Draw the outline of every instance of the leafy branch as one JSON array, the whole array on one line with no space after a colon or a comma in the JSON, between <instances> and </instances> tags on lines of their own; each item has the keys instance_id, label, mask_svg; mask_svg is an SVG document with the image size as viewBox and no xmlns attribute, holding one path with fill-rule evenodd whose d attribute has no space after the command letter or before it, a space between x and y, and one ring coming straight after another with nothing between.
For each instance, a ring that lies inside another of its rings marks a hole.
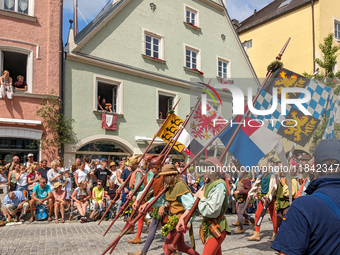
<instances>
[{"instance_id":1,"label":"leafy branch","mask_svg":"<svg viewBox=\"0 0 340 255\"><path fill-rule=\"evenodd\" d=\"M42 148L55 147L59 149L64 145L77 143L76 135L73 129L73 125L75 121L73 119L69 119L61 112L62 106L62 101L58 97L54 96L54 90L51 94L44 99L42 103L38 108L37 115L43 119L44 126L46 131L43 136L41 140L37 140L36 143L40 143L41 141Z\"/></svg>"}]
</instances>

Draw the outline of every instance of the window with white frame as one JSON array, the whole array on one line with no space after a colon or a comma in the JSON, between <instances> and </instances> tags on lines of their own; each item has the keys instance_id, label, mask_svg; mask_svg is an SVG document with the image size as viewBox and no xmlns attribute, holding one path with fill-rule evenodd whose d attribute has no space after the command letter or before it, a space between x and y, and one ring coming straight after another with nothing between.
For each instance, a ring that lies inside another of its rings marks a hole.
<instances>
[{"instance_id":1,"label":"window with white frame","mask_svg":"<svg viewBox=\"0 0 340 255\"><path fill-rule=\"evenodd\" d=\"M186 51L186 67L192 69L198 69L198 57L199 51L192 49L187 47L185 51Z\"/></svg>"},{"instance_id":2,"label":"window with white frame","mask_svg":"<svg viewBox=\"0 0 340 255\"><path fill-rule=\"evenodd\" d=\"M336 20L334 20L334 35L336 39L340 39L340 21Z\"/></svg>"},{"instance_id":3,"label":"window with white frame","mask_svg":"<svg viewBox=\"0 0 340 255\"><path fill-rule=\"evenodd\" d=\"M165 119L167 115L167 112L171 111L173 107L175 95L171 95L163 92L158 92L158 119Z\"/></svg>"},{"instance_id":4,"label":"window with white frame","mask_svg":"<svg viewBox=\"0 0 340 255\"><path fill-rule=\"evenodd\" d=\"M198 15L198 11L190 7L186 6L185 7L185 19L186 23L191 24L198 27L199 25Z\"/></svg>"},{"instance_id":5,"label":"window with white frame","mask_svg":"<svg viewBox=\"0 0 340 255\"><path fill-rule=\"evenodd\" d=\"M149 31L145 31L145 29L143 33L144 38L143 42L144 52L145 55L150 57L163 60L164 58L164 37L161 35Z\"/></svg>"},{"instance_id":6,"label":"window with white frame","mask_svg":"<svg viewBox=\"0 0 340 255\"><path fill-rule=\"evenodd\" d=\"M105 81L99 81L101 80L97 81L97 110L100 111L104 111L116 113L119 112L118 105L118 86L117 84L113 84Z\"/></svg>"},{"instance_id":7,"label":"window with white frame","mask_svg":"<svg viewBox=\"0 0 340 255\"><path fill-rule=\"evenodd\" d=\"M18 88L32 92L32 52L27 50L22 50L18 48L10 47L0 47L0 71L2 76L3 71L5 70L9 71L10 75L13 81L14 88L20 76L23 76L23 81L18 84ZM28 86L21 85L26 83Z\"/></svg>"},{"instance_id":8,"label":"window with white frame","mask_svg":"<svg viewBox=\"0 0 340 255\"><path fill-rule=\"evenodd\" d=\"M229 65L229 61L219 58L218 59L218 77L223 78L228 78L228 71Z\"/></svg>"},{"instance_id":9,"label":"window with white frame","mask_svg":"<svg viewBox=\"0 0 340 255\"><path fill-rule=\"evenodd\" d=\"M34 14L34 0L0 0L0 9L17 12L20 13L29 15L33 16Z\"/></svg>"}]
</instances>

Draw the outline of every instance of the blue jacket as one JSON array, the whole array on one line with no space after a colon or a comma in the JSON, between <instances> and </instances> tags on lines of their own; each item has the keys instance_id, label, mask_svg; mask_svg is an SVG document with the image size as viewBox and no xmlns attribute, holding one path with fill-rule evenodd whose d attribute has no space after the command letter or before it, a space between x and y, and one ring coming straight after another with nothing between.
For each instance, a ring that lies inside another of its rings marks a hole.
<instances>
[{"instance_id":1,"label":"blue jacket","mask_svg":"<svg viewBox=\"0 0 340 255\"><path fill-rule=\"evenodd\" d=\"M340 175L329 175L312 181L306 190L307 196L297 198L292 204L282 223L278 233L271 247L276 250L281 251L287 254L310 254L308 255L319 254L325 255L330 254L340 254L340 220L330 208L321 198L311 195L315 192L325 194L334 201L336 205L340 208Z\"/></svg>"}]
</instances>

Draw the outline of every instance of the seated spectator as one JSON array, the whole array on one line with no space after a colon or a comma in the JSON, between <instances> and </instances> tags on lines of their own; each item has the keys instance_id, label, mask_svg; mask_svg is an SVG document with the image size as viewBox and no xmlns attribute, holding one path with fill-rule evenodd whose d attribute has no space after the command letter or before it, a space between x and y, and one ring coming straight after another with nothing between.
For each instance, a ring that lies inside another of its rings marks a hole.
<instances>
[{"instance_id":1,"label":"seated spectator","mask_svg":"<svg viewBox=\"0 0 340 255\"><path fill-rule=\"evenodd\" d=\"M86 183L85 181L82 181L79 183L79 187L76 188L73 193L71 197L72 198L77 209L80 214L81 218L80 217L80 222L84 222L86 219L85 214L86 216L86 209L88 205L88 201L91 197L91 193L89 188L88 188Z\"/></svg>"},{"instance_id":2,"label":"seated spectator","mask_svg":"<svg viewBox=\"0 0 340 255\"><path fill-rule=\"evenodd\" d=\"M100 102L101 97L102 96L98 95L97 100L98 110L105 111Z\"/></svg>"},{"instance_id":3,"label":"seated spectator","mask_svg":"<svg viewBox=\"0 0 340 255\"><path fill-rule=\"evenodd\" d=\"M18 221L17 212L16 210L22 210L19 219L20 222L24 222L24 218L28 209L29 209L29 202L28 204L27 199L23 194L23 192L19 191L11 191L5 196L4 200L5 212L7 216L8 221L10 221L13 216L14 223Z\"/></svg>"},{"instance_id":4,"label":"seated spectator","mask_svg":"<svg viewBox=\"0 0 340 255\"><path fill-rule=\"evenodd\" d=\"M103 187L103 182L101 180L97 180L97 185L94 189L93 187L92 195L94 208L95 210L99 209L101 211L103 210L104 204L103 200L104 200L105 191Z\"/></svg>"},{"instance_id":5,"label":"seated spectator","mask_svg":"<svg viewBox=\"0 0 340 255\"><path fill-rule=\"evenodd\" d=\"M26 91L27 91L27 84L24 80L24 77L22 75L18 75L17 77L17 81L14 84L15 89Z\"/></svg>"},{"instance_id":6,"label":"seated spectator","mask_svg":"<svg viewBox=\"0 0 340 255\"><path fill-rule=\"evenodd\" d=\"M7 177L6 179L5 177L6 167L4 166L0 166L0 185L7 185L8 183Z\"/></svg>"},{"instance_id":7,"label":"seated spectator","mask_svg":"<svg viewBox=\"0 0 340 255\"><path fill-rule=\"evenodd\" d=\"M108 112L113 112L112 109L112 104L110 103L106 103L105 106L105 110Z\"/></svg>"},{"instance_id":8,"label":"seated spectator","mask_svg":"<svg viewBox=\"0 0 340 255\"><path fill-rule=\"evenodd\" d=\"M109 187L106 187L105 190L105 198L106 196L107 200L106 202L108 208L112 200L113 200L116 195L116 192L119 187L117 184L114 184L114 180L111 179L107 182L109 183ZM116 199L115 204L117 206L116 210L112 216L114 218L119 211L122 204L121 197L121 193L120 196ZM112 212L114 208L111 205L110 211Z\"/></svg>"},{"instance_id":9,"label":"seated spectator","mask_svg":"<svg viewBox=\"0 0 340 255\"><path fill-rule=\"evenodd\" d=\"M47 172L48 184L51 188L51 192L55 191L54 190L54 184L57 182L61 182L62 175L60 171L59 169L58 171L59 161L57 160L53 160L51 164L51 169Z\"/></svg>"},{"instance_id":10,"label":"seated spectator","mask_svg":"<svg viewBox=\"0 0 340 255\"><path fill-rule=\"evenodd\" d=\"M33 193L33 190L34 186L38 184L40 179L42 178L41 175L38 174L38 166L37 164L33 164L29 166L28 175L28 190L31 197Z\"/></svg>"},{"instance_id":11,"label":"seated spectator","mask_svg":"<svg viewBox=\"0 0 340 255\"><path fill-rule=\"evenodd\" d=\"M3 73L3 76L0 77L0 98L5 98L6 95L8 99L12 99L13 93L12 78L8 76L10 75L9 71L5 70Z\"/></svg>"},{"instance_id":12,"label":"seated spectator","mask_svg":"<svg viewBox=\"0 0 340 255\"><path fill-rule=\"evenodd\" d=\"M60 182L56 182L55 184L54 182L54 189L53 194L55 202L54 205L55 223L59 223L58 219L58 215L59 211L60 211L62 218L60 222L63 223L65 222L64 215L64 205L66 204L65 201L66 192L63 190L62 189L62 185Z\"/></svg>"},{"instance_id":13,"label":"seated spectator","mask_svg":"<svg viewBox=\"0 0 340 255\"><path fill-rule=\"evenodd\" d=\"M43 176L40 180L38 185L34 186L33 191L32 198L30 201L30 207L35 209L37 205L41 205L48 206L49 208L48 220L46 221L52 221L51 217L53 208L53 200L50 186L48 184L47 186L47 181ZM29 221L29 222L33 222L34 211L31 211L31 217Z\"/></svg>"},{"instance_id":14,"label":"seated spectator","mask_svg":"<svg viewBox=\"0 0 340 255\"><path fill-rule=\"evenodd\" d=\"M101 108L102 109L104 110L102 111L107 111L105 110L106 104L106 99L107 98L103 97L101 103L100 102Z\"/></svg>"},{"instance_id":15,"label":"seated spectator","mask_svg":"<svg viewBox=\"0 0 340 255\"><path fill-rule=\"evenodd\" d=\"M19 165L15 167L17 168L15 169L19 169L19 172L16 173L16 178L17 182L16 191L27 191L28 193L28 175L29 175L27 171L26 172L26 167L23 165Z\"/></svg>"}]
</instances>

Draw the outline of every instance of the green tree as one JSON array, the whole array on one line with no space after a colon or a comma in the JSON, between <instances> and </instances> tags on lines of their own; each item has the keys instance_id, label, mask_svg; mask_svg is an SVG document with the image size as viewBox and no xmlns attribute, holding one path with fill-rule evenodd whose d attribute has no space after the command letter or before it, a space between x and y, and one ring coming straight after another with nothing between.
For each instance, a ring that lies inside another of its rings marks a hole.
<instances>
[{"instance_id":1,"label":"green tree","mask_svg":"<svg viewBox=\"0 0 340 255\"><path fill-rule=\"evenodd\" d=\"M340 46L333 46L334 41L333 39L333 35L331 32L324 40L324 44L319 44L320 49L323 54L323 60L317 58L314 60L320 67L324 69L326 78L334 78L335 76L332 70L337 61L337 56L340 54L336 53L340 50ZM339 76L339 72L335 75Z\"/></svg>"},{"instance_id":2,"label":"green tree","mask_svg":"<svg viewBox=\"0 0 340 255\"><path fill-rule=\"evenodd\" d=\"M42 104L38 108L37 115L43 119L44 126L46 131L43 136L41 140L36 142L41 142L42 148L54 147L60 149L64 145L77 143L76 135L73 130L73 125L75 121L73 119L69 119L61 112L62 106L62 101L58 97L53 95L54 94L53 90L51 94L45 100L44 98Z\"/></svg>"},{"instance_id":3,"label":"green tree","mask_svg":"<svg viewBox=\"0 0 340 255\"><path fill-rule=\"evenodd\" d=\"M320 81L318 82L324 83L328 86L334 89L334 95L338 95L340 91L340 83L338 78L340 78L340 71L335 74L333 72L333 67L336 63L340 48L339 46L334 46L333 34L331 32L324 40L324 44L319 43L319 47L323 55L323 60L316 58L314 61L323 69L315 76L315 80ZM315 146L322 138L325 130L327 126L329 120L325 114L322 120L317 128L314 132L312 138L312 146ZM340 137L340 125L335 123L334 128L334 137ZM306 73L302 73L305 77L312 78L313 75Z\"/></svg>"}]
</instances>

